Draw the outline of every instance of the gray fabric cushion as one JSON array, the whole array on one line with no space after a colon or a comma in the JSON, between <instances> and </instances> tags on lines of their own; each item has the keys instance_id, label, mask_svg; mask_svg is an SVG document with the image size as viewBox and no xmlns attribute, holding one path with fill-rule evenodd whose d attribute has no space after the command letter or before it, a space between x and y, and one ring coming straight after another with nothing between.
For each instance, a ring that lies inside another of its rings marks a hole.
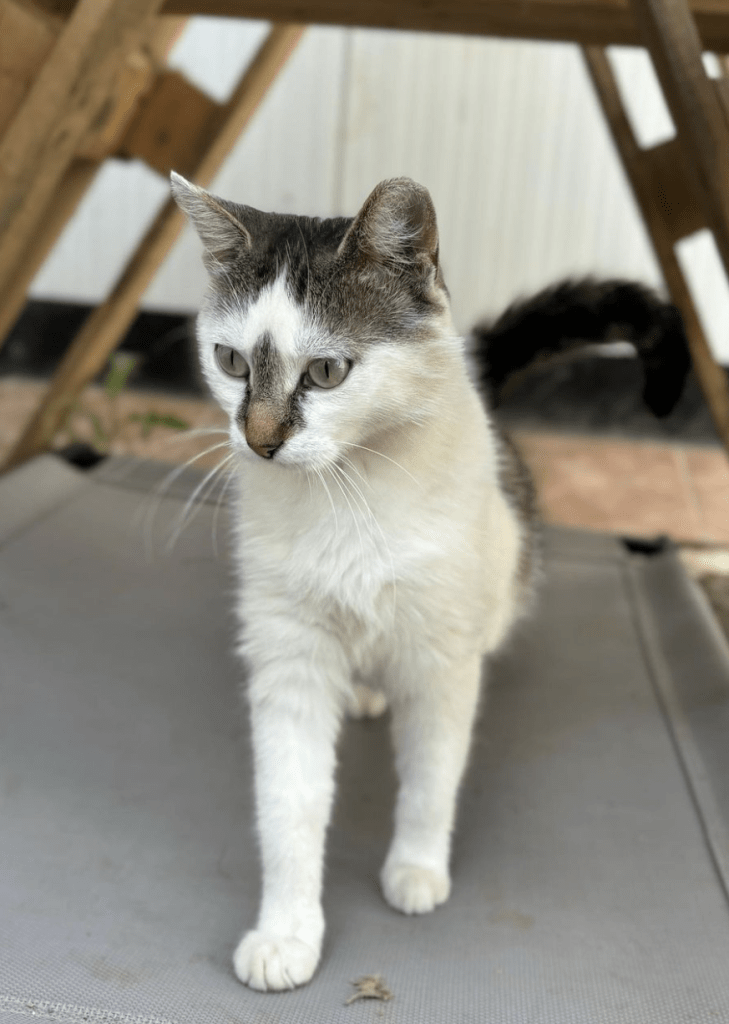
<instances>
[{"instance_id":1,"label":"gray fabric cushion","mask_svg":"<svg viewBox=\"0 0 729 1024\"><path fill-rule=\"evenodd\" d=\"M0 481L0 508L23 508L0 518L0 799L0 1024L18 1022L18 1014L69 1022L197 1022L207 1024L340 1021L658 1024L729 1021L729 912L722 858L729 815L729 662L723 642L670 552L648 560L628 555L615 539L561 531L547 533L547 575L538 613L495 664L463 791L453 861L454 888L450 903L426 918L407 918L387 908L376 879L389 837L394 785L386 722L349 722L341 738L339 799L329 841L325 899L328 927L321 967L309 987L282 995L254 994L235 981L229 960L240 931L254 921L258 889L247 728L239 692L241 672L230 651L234 628L229 606L232 582L220 519L218 559L211 539L217 501L205 501L170 555L164 553L164 536L198 477L188 475L173 497L162 499L152 524L145 493L160 478L158 467L111 460L89 475L42 459ZM394 999L345 1005L354 978L383 973Z\"/></svg>"}]
</instances>

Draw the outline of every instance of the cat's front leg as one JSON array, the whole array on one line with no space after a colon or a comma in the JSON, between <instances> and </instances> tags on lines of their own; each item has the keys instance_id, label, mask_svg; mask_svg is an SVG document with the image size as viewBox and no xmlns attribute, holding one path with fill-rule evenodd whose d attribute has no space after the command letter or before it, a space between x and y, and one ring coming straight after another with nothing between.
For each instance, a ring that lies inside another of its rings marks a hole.
<instances>
[{"instance_id":1,"label":"cat's front leg","mask_svg":"<svg viewBox=\"0 0 729 1024\"><path fill-rule=\"evenodd\" d=\"M321 892L325 835L330 815L334 790L335 746L340 718L336 699L321 678L312 679L310 665L303 659L254 672L250 693L257 818L263 873L261 904L256 928L243 936L234 954L234 967L239 980L258 990L289 990L310 980L318 964L324 931Z\"/></svg>"},{"instance_id":2,"label":"cat's front leg","mask_svg":"<svg viewBox=\"0 0 729 1024\"><path fill-rule=\"evenodd\" d=\"M449 863L451 835L455 817L457 792L467 759L480 686L481 658L472 658L447 672L418 672L418 678L404 679L402 691L392 700L392 731L400 785L395 812L395 832L381 875L384 897L395 908L407 914L426 913L447 900L450 893Z\"/></svg>"}]
</instances>

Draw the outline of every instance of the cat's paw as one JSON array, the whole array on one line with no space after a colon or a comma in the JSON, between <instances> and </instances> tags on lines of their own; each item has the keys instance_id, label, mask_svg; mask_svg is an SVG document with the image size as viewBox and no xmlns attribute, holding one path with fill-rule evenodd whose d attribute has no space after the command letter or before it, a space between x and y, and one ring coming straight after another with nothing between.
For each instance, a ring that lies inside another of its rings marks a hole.
<instances>
[{"instance_id":1,"label":"cat's paw","mask_svg":"<svg viewBox=\"0 0 729 1024\"><path fill-rule=\"evenodd\" d=\"M383 692L360 683L355 683L352 688L353 692L349 707L349 713L352 718L373 718L381 716L387 708L387 698Z\"/></svg>"},{"instance_id":2,"label":"cat's paw","mask_svg":"<svg viewBox=\"0 0 729 1024\"><path fill-rule=\"evenodd\" d=\"M430 912L448 899L450 892L450 879L447 874L441 874L430 869L411 864L396 863L390 865L386 864L382 871L381 882L385 898L392 907L406 914L422 914Z\"/></svg>"},{"instance_id":3,"label":"cat's paw","mask_svg":"<svg viewBox=\"0 0 729 1024\"><path fill-rule=\"evenodd\" d=\"M298 938L253 930L245 934L235 951L233 961L235 972L240 981L254 989L262 991L280 991L294 988L307 983L313 977L319 958L319 951Z\"/></svg>"}]
</instances>

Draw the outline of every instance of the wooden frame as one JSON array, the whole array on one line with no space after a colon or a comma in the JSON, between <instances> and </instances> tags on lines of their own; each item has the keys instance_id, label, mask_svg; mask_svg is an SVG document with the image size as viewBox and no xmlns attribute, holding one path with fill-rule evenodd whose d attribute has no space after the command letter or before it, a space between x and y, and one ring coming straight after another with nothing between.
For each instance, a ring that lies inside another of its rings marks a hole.
<instances>
[{"instance_id":1,"label":"wooden frame","mask_svg":"<svg viewBox=\"0 0 729 1024\"><path fill-rule=\"evenodd\" d=\"M279 0L278 0L164 0L162 11L169 14L188 15L196 14L308 23L397 29L575 42L584 45L643 45L643 40L628 0ZM689 0L705 49L721 53L729 52L729 6L725 0ZM75 0L44 0L44 6L50 11L66 13L73 8Z\"/></svg>"},{"instance_id":2,"label":"wooden frame","mask_svg":"<svg viewBox=\"0 0 729 1024\"><path fill-rule=\"evenodd\" d=\"M138 48L150 30L150 20L160 8L162 0L79 0L0 141L0 297L4 294L37 230L50 203L83 141L113 90L127 54Z\"/></svg>"},{"instance_id":3,"label":"wooden frame","mask_svg":"<svg viewBox=\"0 0 729 1024\"><path fill-rule=\"evenodd\" d=\"M174 166L204 184L213 176L303 31L295 23L275 26L227 104L219 106L175 73L157 73L135 117L99 117L102 99L108 104L128 54L148 36L155 16L162 12L178 15L210 14L323 23L568 40L582 43L591 78L642 213L672 297L683 314L693 362L720 438L729 451L729 389L725 373L715 362L673 247L679 239L705 226L712 230L729 278L729 83L710 81L702 66L703 47L729 53L729 0L592 0L401 0L396 5L386 0L151 0L34 0L46 20L37 25L30 50L33 62L45 61L0 144L0 236L0 334L19 309L29 281L106 153L115 152L140 157L163 174ZM45 449L82 389L102 367L135 315L138 301L184 224L171 200L158 215L107 300L93 312L62 361L42 403L8 458L9 467ZM639 43L645 39L678 130L677 140L643 151L634 138L604 46L613 43ZM59 186L65 186L65 198L47 212ZM161 141L156 125L172 126Z\"/></svg>"},{"instance_id":4,"label":"wooden frame","mask_svg":"<svg viewBox=\"0 0 729 1024\"><path fill-rule=\"evenodd\" d=\"M708 222L698 201L691 168L678 139L649 149L641 149L633 134L607 54L603 48L591 47L584 50L586 64L604 114L643 218L671 296L682 315L694 368L718 434L725 447L729 452L729 384L725 373L713 357L687 283L674 249L675 243L684 237L707 226Z\"/></svg>"},{"instance_id":5,"label":"wooden frame","mask_svg":"<svg viewBox=\"0 0 729 1024\"><path fill-rule=\"evenodd\" d=\"M163 206L134 253L106 301L92 312L64 356L37 410L10 453L5 468L10 468L45 450L82 390L102 368L136 315L139 300L184 227L185 219L171 198ZM210 102L203 120L205 129L196 135L192 142L184 137L179 143L185 150L185 160L180 163L203 186L210 181L239 137L304 31L300 25L280 25L273 27L225 105ZM134 146L141 145L145 154L153 153L159 170L159 140L155 149L154 139L159 133L145 131L146 116L144 112L132 127L126 147L127 152L136 153ZM169 173L170 166L164 166L164 173Z\"/></svg>"},{"instance_id":6,"label":"wooden frame","mask_svg":"<svg viewBox=\"0 0 729 1024\"><path fill-rule=\"evenodd\" d=\"M0 287L0 347L22 310L29 286L69 220L106 157L117 149L126 127L145 95L154 88L170 44L183 27L186 19L165 17L153 19L143 39L144 49L133 50L126 57L102 108L79 143L79 149L63 172L44 209L40 210L33 229L17 246L12 266ZM14 44L20 43L21 56L15 68L10 68L4 83L6 90L0 98L0 128L5 127L22 103L26 84L23 77L39 69L63 25L34 18L29 7L16 7L16 0L0 0L0 33L4 28ZM3 14L13 20L17 12L25 16L23 25L3 24ZM34 45L29 54L27 42Z\"/></svg>"}]
</instances>

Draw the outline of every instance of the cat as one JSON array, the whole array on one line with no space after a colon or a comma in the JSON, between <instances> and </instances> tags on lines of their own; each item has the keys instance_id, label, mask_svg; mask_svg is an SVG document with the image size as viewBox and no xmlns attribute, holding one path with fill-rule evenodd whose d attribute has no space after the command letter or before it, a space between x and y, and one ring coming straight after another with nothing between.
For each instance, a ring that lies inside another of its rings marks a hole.
<instances>
[{"instance_id":1,"label":"cat","mask_svg":"<svg viewBox=\"0 0 729 1024\"><path fill-rule=\"evenodd\" d=\"M214 196L173 173L172 193L201 238L211 286L198 317L199 357L212 394L228 415L239 486L232 517L238 574L239 654L247 665L257 816L263 878L258 920L234 951L234 968L239 980L258 990L286 990L310 981L319 961L325 926L321 898L325 837L334 793L335 745L344 714L377 715L389 707L399 783L393 838L380 875L385 900L404 914L424 914L449 899L449 854L458 793L482 686L483 658L500 649L533 602L539 571L535 500L528 474L494 424L474 377L488 375L488 359L475 371L453 324L441 267L435 211L428 190L405 177L381 182L354 218L324 219L268 214Z\"/></svg>"}]
</instances>

